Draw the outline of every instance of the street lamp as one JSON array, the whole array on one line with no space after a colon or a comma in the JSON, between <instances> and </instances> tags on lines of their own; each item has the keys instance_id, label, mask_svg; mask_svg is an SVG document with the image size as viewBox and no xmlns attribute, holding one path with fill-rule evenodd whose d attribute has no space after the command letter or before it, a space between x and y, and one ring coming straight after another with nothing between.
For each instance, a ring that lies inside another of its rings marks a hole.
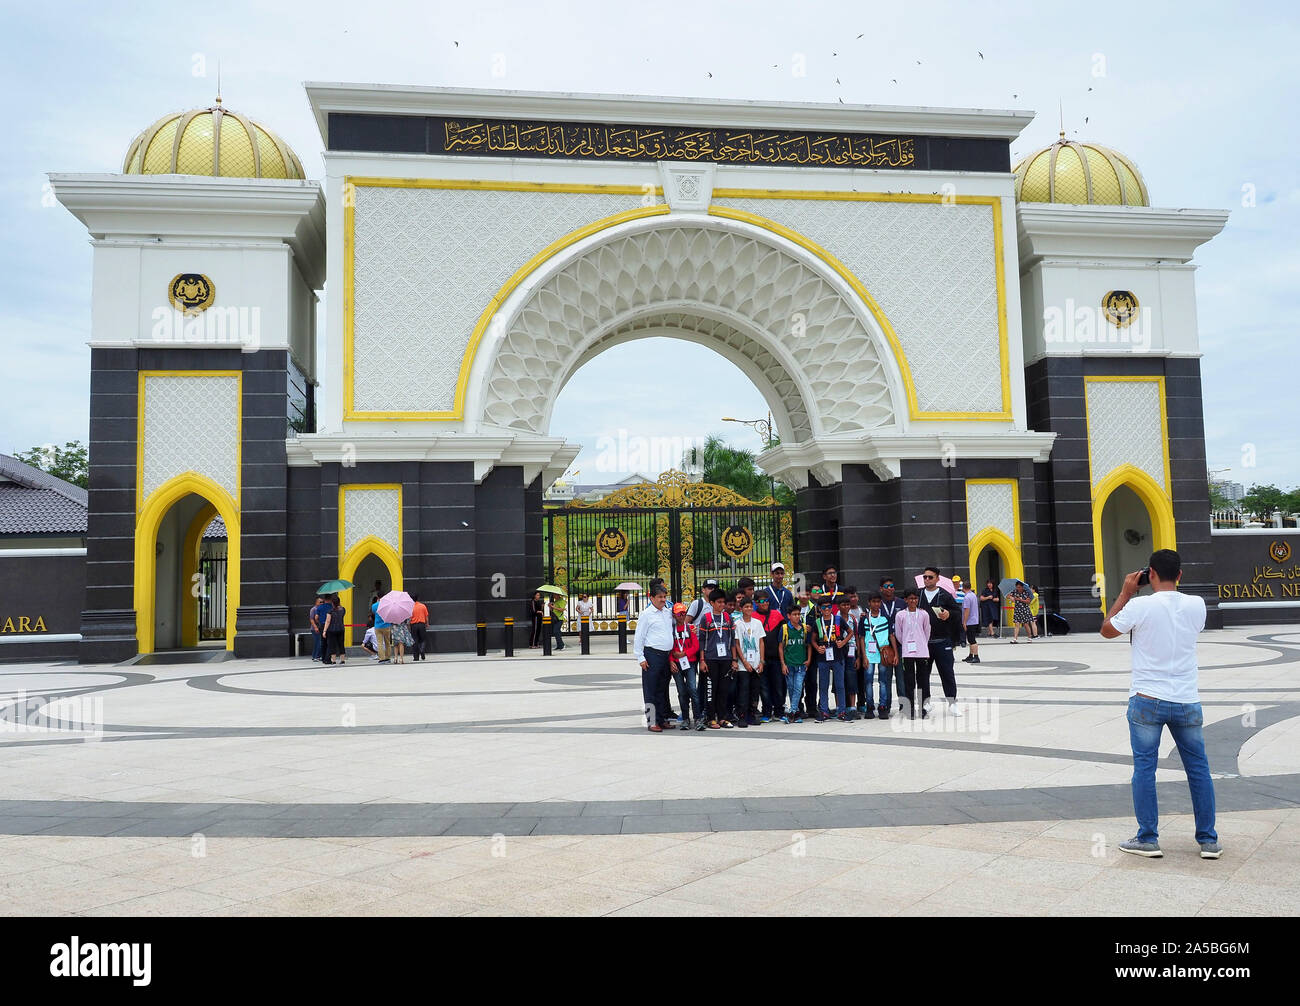
<instances>
[{"instance_id":1,"label":"street lamp","mask_svg":"<svg viewBox=\"0 0 1300 1006\"><path fill-rule=\"evenodd\" d=\"M771 414L770 409L766 419L740 420L733 417L722 417L722 421L731 422L750 427L758 433L763 440L766 449L770 449L773 443L773 431ZM775 492L774 479L769 474L770 492L771 497L775 500Z\"/></svg>"}]
</instances>

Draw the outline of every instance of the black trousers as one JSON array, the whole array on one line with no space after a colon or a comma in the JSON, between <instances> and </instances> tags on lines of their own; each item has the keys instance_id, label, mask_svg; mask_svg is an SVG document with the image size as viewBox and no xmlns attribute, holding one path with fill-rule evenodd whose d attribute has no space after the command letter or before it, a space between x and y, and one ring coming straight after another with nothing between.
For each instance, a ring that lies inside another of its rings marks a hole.
<instances>
[{"instance_id":1,"label":"black trousers","mask_svg":"<svg viewBox=\"0 0 1300 1006\"><path fill-rule=\"evenodd\" d=\"M543 624L541 614L533 614L533 623L532 632L530 638L530 647L540 645L542 637Z\"/></svg>"},{"instance_id":2,"label":"black trousers","mask_svg":"<svg viewBox=\"0 0 1300 1006\"><path fill-rule=\"evenodd\" d=\"M737 723L745 721L751 716L750 705L751 695L756 702L759 690L758 675L739 666L734 675L733 685L735 698L734 703L735 715L731 717L732 721Z\"/></svg>"},{"instance_id":3,"label":"black trousers","mask_svg":"<svg viewBox=\"0 0 1300 1006\"><path fill-rule=\"evenodd\" d=\"M920 684L922 703L930 697L930 678L931 658L905 657L901 661L903 680L903 694L906 698L902 711L912 718L916 718L917 700L916 692L918 683Z\"/></svg>"},{"instance_id":4,"label":"black trousers","mask_svg":"<svg viewBox=\"0 0 1300 1006\"><path fill-rule=\"evenodd\" d=\"M410 627L413 639L412 654L414 660L424 660L426 649L426 635L427 623L411 623Z\"/></svg>"},{"instance_id":5,"label":"black trousers","mask_svg":"<svg viewBox=\"0 0 1300 1006\"><path fill-rule=\"evenodd\" d=\"M709 684L710 688L709 713L711 719L721 720L730 718L731 662L729 658L715 660L707 660Z\"/></svg>"},{"instance_id":6,"label":"black trousers","mask_svg":"<svg viewBox=\"0 0 1300 1006\"><path fill-rule=\"evenodd\" d=\"M954 667L954 651L950 640L931 640L929 646L931 659L940 677L945 697L955 699L957 695ZM928 667L926 673L927 679L926 695L928 694Z\"/></svg>"}]
</instances>

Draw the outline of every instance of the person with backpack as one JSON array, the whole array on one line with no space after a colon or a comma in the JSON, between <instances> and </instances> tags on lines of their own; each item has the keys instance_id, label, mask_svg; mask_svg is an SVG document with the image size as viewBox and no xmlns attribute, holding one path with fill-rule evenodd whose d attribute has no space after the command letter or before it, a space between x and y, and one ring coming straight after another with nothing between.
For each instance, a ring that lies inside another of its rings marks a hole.
<instances>
[{"instance_id":1,"label":"person with backpack","mask_svg":"<svg viewBox=\"0 0 1300 1006\"><path fill-rule=\"evenodd\" d=\"M687 605L680 602L673 604L673 647L670 653L669 666L672 678L676 683L681 711L680 729L703 731L706 727L705 715L701 702L697 665L700 653L700 642L697 629L687 621ZM692 725L692 708L694 713L694 720Z\"/></svg>"},{"instance_id":2,"label":"person with backpack","mask_svg":"<svg viewBox=\"0 0 1300 1006\"><path fill-rule=\"evenodd\" d=\"M756 596L757 606L755 616L765 628L764 655L764 673L760 676L762 705L760 721L766 723L780 717L784 709L785 697L785 679L781 671L780 655L782 630L786 619L783 613L773 609L770 593L766 590Z\"/></svg>"},{"instance_id":3,"label":"person with backpack","mask_svg":"<svg viewBox=\"0 0 1300 1006\"><path fill-rule=\"evenodd\" d=\"M800 701L804 686L811 650L808 644L808 631L803 622L801 611L797 607L792 609L780 628L781 639L779 649L781 675L785 681L785 690L789 697L789 709L780 716L783 723L803 723L803 717L800 711Z\"/></svg>"},{"instance_id":4,"label":"person with backpack","mask_svg":"<svg viewBox=\"0 0 1300 1006\"><path fill-rule=\"evenodd\" d=\"M828 693L832 679L838 676L842 681L843 667L843 651L847 642L844 625L829 597L823 595L818 602L818 615L812 627L812 642L817 670L817 698L815 722L820 723L830 719L829 698Z\"/></svg>"},{"instance_id":5,"label":"person with backpack","mask_svg":"<svg viewBox=\"0 0 1300 1006\"><path fill-rule=\"evenodd\" d=\"M884 656L891 640L890 623L882 610L883 600L880 592L873 592L868 599L868 609L863 613L862 630L862 657L864 668L864 694L860 696L864 717L870 719L877 716L883 720L889 718L891 706L891 684L892 668L884 664ZM873 707L874 681L879 678L879 703Z\"/></svg>"},{"instance_id":6,"label":"person with backpack","mask_svg":"<svg viewBox=\"0 0 1300 1006\"><path fill-rule=\"evenodd\" d=\"M710 681L712 705L708 707L708 729L733 728L729 718L730 680L733 669L736 665L733 622L726 610L726 595L719 589L715 589L709 596L711 607L704 615L700 626L703 661L707 667Z\"/></svg>"}]
</instances>

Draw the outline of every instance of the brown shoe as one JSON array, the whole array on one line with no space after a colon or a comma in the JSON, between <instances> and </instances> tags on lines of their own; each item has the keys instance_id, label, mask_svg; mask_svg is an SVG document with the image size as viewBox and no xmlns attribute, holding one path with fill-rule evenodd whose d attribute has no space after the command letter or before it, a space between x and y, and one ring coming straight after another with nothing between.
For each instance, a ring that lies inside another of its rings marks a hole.
<instances>
[{"instance_id":1,"label":"brown shoe","mask_svg":"<svg viewBox=\"0 0 1300 1006\"><path fill-rule=\"evenodd\" d=\"M660 725L656 724L651 726L647 729L651 732L657 732L662 733L663 729Z\"/></svg>"}]
</instances>

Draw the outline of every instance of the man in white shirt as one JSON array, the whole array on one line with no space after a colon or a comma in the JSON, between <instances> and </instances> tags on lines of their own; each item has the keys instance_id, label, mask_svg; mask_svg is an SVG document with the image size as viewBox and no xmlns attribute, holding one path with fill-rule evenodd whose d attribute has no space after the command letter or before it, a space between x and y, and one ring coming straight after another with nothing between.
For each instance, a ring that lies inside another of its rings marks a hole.
<instances>
[{"instance_id":1,"label":"man in white shirt","mask_svg":"<svg viewBox=\"0 0 1300 1006\"><path fill-rule=\"evenodd\" d=\"M667 593L662 582L657 582L650 589L650 605L641 612L634 637L633 652L642 670L644 709L648 728L651 732L662 733L667 714L662 693L667 691L661 684L670 673L669 660L673 644L673 615L666 603Z\"/></svg>"},{"instance_id":2,"label":"man in white shirt","mask_svg":"<svg viewBox=\"0 0 1300 1006\"><path fill-rule=\"evenodd\" d=\"M1100 630L1103 637L1111 639L1132 631L1132 673L1127 716L1134 761L1132 791L1139 833L1119 846L1124 852L1155 859L1163 855L1158 842L1158 807L1155 774L1163 728L1167 725L1180 754L1189 784L1201 859L1218 859L1222 853L1215 829L1215 798L1202 731L1203 716L1198 693L1197 635L1205 627L1206 611L1203 598L1177 591L1182 564L1176 551L1164 549L1153 552L1147 569L1130 573ZM1141 597L1135 596L1148 579L1154 593Z\"/></svg>"}]
</instances>

